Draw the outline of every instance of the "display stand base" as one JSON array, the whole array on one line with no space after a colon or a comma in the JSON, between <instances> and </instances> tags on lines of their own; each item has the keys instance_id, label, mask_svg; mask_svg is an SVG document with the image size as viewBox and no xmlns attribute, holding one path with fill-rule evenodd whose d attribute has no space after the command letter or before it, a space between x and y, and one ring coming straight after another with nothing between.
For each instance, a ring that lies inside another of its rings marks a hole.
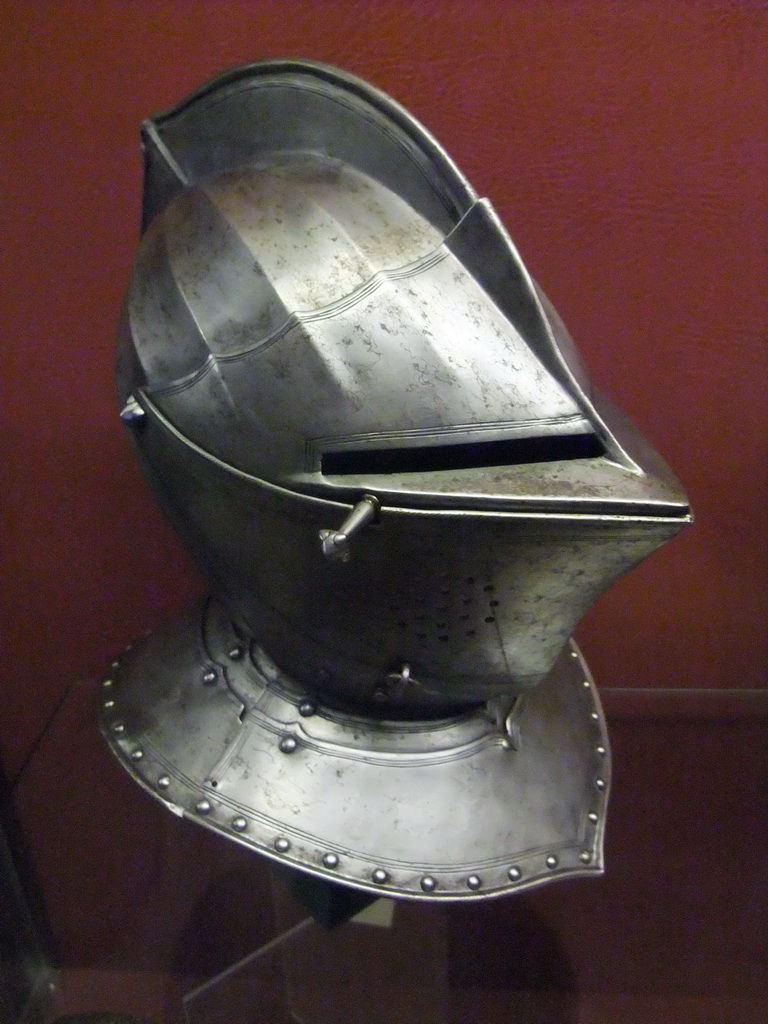
<instances>
[{"instance_id":1,"label":"display stand base","mask_svg":"<svg viewBox=\"0 0 768 1024\"><path fill-rule=\"evenodd\" d=\"M277 933L275 938L186 995L183 1001L187 1024L358 1024L446 1024L448 1009L448 950L446 909L378 899L345 920L338 907L329 909L331 916L343 921L329 927L324 919L334 895L326 892L319 920L305 914L305 909L277 877L271 886ZM347 892L336 886L338 900L348 907Z\"/></svg>"}]
</instances>

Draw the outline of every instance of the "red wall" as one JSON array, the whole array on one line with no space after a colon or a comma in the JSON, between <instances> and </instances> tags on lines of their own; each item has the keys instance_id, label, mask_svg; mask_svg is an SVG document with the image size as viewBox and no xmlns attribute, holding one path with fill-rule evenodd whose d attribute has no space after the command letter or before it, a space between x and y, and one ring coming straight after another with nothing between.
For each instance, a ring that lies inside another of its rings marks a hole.
<instances>
[{"instance_id":1,"label":"red wall","mask_svg":"<svg viewBox=\"0 0 768 1024\"><path fill-rule=\"evenodd\" d=\"M4 4L0 9L2 61L2 390L0 405L3 630L0 748L9 773L16 772L72 679L99 671L111 653L182 605L201 585L138 477L116 414L112 383L113 335L138 231L141 185L138 124L226 67L263 57L304 56L344 66L393 94L436 134L481 194L491 197L528 263L565 318L595 379L639 424L682 477L697 512L697 524L601 600L579 632L583 645L602 686L766 686L766 428L768 8L758 2L529 2L412 0L113 3Z\"/></svg>"}]
</instances>

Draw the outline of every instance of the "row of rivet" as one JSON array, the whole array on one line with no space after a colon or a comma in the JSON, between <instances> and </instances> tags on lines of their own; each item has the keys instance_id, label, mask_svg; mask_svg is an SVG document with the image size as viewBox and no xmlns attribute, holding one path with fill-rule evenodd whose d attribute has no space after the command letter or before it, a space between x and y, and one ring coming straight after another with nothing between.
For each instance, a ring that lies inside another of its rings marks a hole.
<instances>
[{"instance_id":1,"label":"row of rivet","mask_svg":"<svg viewBox=\"0 0 768 1024\"><path fill-rule=\"evenodd\" d=\"M598 777L595 781L596 788L602 792L605 788L606 784L604 778ZM606 749L603 745L598 745L595 750L599 757L605 757L606 753ZM586 850L580 855L582 862L587 863L592 859ZM593 710L590 715L592 721L598 722L600 717L597 711ZM585 689L590 690L591 686L589 679L585 678L581 684ZM598 819L596 814L589 814L589 820L596 824ZM571 657L577 659L579 654L575 651L571 651Z\"/></svg>"},{"instance_id":2,"label":"row of rivet","mask_svg":"<svg viewBox=\"0 0 768 1024\"><path fill-rule=\"evenodd\" d=\"M437 880L432 875L424 875L420 881L420 886L424 892L434 892L438 886ZM380 885L385 885L391 878L383 868L375 868L371 874L372 881ZM208 816L213 809L211 802L206 798L202 798L195 804L195 811L202 816ZM329 869L336 869L340 863L338 855L332 852L327 852L322 857L322 864ZM244 816L235 816L230 823L233 831L242 832L247 831L248 821ZM291 842L285 837L278 837L274 843L275 851L286 854L291 848ZM466 886L474 892L482 888L482 880L480 876L473 874L466 878ZM508 869L507 875L512 883L522 880L522 871L517 865ZM553 854L547 857L545 863L551 871L559 866L559 859ZM158 777L157 786L161 789L167 789L170 785L170 776L165 775ZM583 850L578 857L586 865L592 861L591 851ZM588 818L591 823L596 824L599 816L594 812L590 812ZM133 752L134 759L140 759L144 754L138 750ZM139 758L134 757L138 752Z\"/></svg>"},{"instance_id":3,"label":"row of rivet","mask_svg":"<svg viewBox=\"0 0 768 1024\"><path fill-rule=\"evenodd\" d=\"M230 823L233 830L241 833L246 831L248 827L248 820L240 814L231 819ZM211 802L205 798L201 798L195 805L195 811L202 816L206 816L210 814L213 808ZM158 785L166 789L170 782L167 776L162 776L158 781Z\"/></svg>"}]
</instances>

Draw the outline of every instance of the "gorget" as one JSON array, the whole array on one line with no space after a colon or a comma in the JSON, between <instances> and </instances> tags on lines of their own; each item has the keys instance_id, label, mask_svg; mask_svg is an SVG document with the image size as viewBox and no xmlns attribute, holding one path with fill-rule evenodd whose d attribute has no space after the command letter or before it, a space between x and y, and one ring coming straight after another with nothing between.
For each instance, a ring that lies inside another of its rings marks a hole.
<instances>
[{"instance_id":1,"label":"gorget","mask_svg":"<svg viewBox=\"0 0 768 1024\"><path fill-rule=\"evenodd\" d=\"M486 706L476 707L454 717L426 722L375 721L334 710L300 689L274 665L266 653L235 630L220 605L209 600L199 604L169 627L141 640L114 663L103 685L102 728L110 746L135 780L172 810L275 860L325 878L384 895L433 900L482 898L532 886L552 878L603 872L602 842L610 778L610 757L605 723L595 686L576 646L570 642L543 684L518 699L510 721L496 722Z\"/></svg>"}]
</instances>

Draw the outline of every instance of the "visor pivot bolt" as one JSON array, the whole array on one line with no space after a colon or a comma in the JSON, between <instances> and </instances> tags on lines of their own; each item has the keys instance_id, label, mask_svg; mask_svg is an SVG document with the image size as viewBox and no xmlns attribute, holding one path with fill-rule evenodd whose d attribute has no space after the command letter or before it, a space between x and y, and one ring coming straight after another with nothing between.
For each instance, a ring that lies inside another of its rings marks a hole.
<instances>
[{"instance_id":1,"label":"visor pivot bolt","mask_svg":"<svg viewBox=\"0 0 768 1024\"><path fill-rule=\"evenodd\" d=\"M322 859L324 866L332 869L337 867L339 863L339 859L337 855L333 853L326 853Z\"/></svg>"},{"instance_id":2,"label":"visor pivot bolt","mask_svg":"<svg viewBox=\"0 0 768 1024\"><path fill-rule=\"evenodd\" d=\"M431 876L427 875L422 878L420 883L421 889L425 892L432 892L436 889L437 885L436 880Z\"/></svg>"},{"instance_id":3,"label":"visor pivot bolt","mask_svg":"<svg viewBox=\"0 0 768 1024\"><path fill-rule=\"evenodd\" d=\"M474 891L478 890L481 886L482 882L481 878L477 875L472 874L467 879L467 884L468 888Z\"/></svg>"},{"instance_id":4,"label":"visor pivot bolt","mask_svg":"<svg viewBox=\"0 0 768 1024\"><path fill-rule=\"evenodd\" d=\"M372 880L376 883L382 885L389 881L389 875L384 869L378 868L372 872Z\"/></svg>"},{"instance_id":5,"label":"visor pivot bolt","mask_svg":"<svg viewBox=\"0 0 768 1024\"><path fill-rule=\"evenodd\" d=\"M303 717L311 717L316 714L317 709L315 704L309 700L303 700L299 706L299 714Z\"/></svg>"},{"instance_id":6,"label":"visor pivot bolt","mask_svg":"<svg viewBox=\"0 0 768 1024\"><path fill-rule=\"evenodd\" d=\"M298 745L296 738L292 736L285 736L280 739L278 746L281 752L288 754L294 753Z\"/></svg>"},{"instance_id":7,"label":"visor pivot bolt","mask_svg":"<svg viewBox=\"0 0 768 1024\"><path fill-rule=\"evenodd\" d=\"M349 561L351 556L349 545L349 539L360 531L369 523L377 517L379 509L379 501L371 495L366 495L353 508L338 530L326 529L319 530L319 537L323 554L328 560L345 562Z\"/></svg>"},{"instance_id":8,"label":"visor pivot bolt","mask_svg":"<svg viewBox=\"0 0 768 1024\"><path fill-rule=\"evenodd\" d=\"M146 415L144 409L140 406L135 397L131 394L120 413L120 417L124 424L133 426L137 426L144 421Z\"/></svg>"}]
</instances>

